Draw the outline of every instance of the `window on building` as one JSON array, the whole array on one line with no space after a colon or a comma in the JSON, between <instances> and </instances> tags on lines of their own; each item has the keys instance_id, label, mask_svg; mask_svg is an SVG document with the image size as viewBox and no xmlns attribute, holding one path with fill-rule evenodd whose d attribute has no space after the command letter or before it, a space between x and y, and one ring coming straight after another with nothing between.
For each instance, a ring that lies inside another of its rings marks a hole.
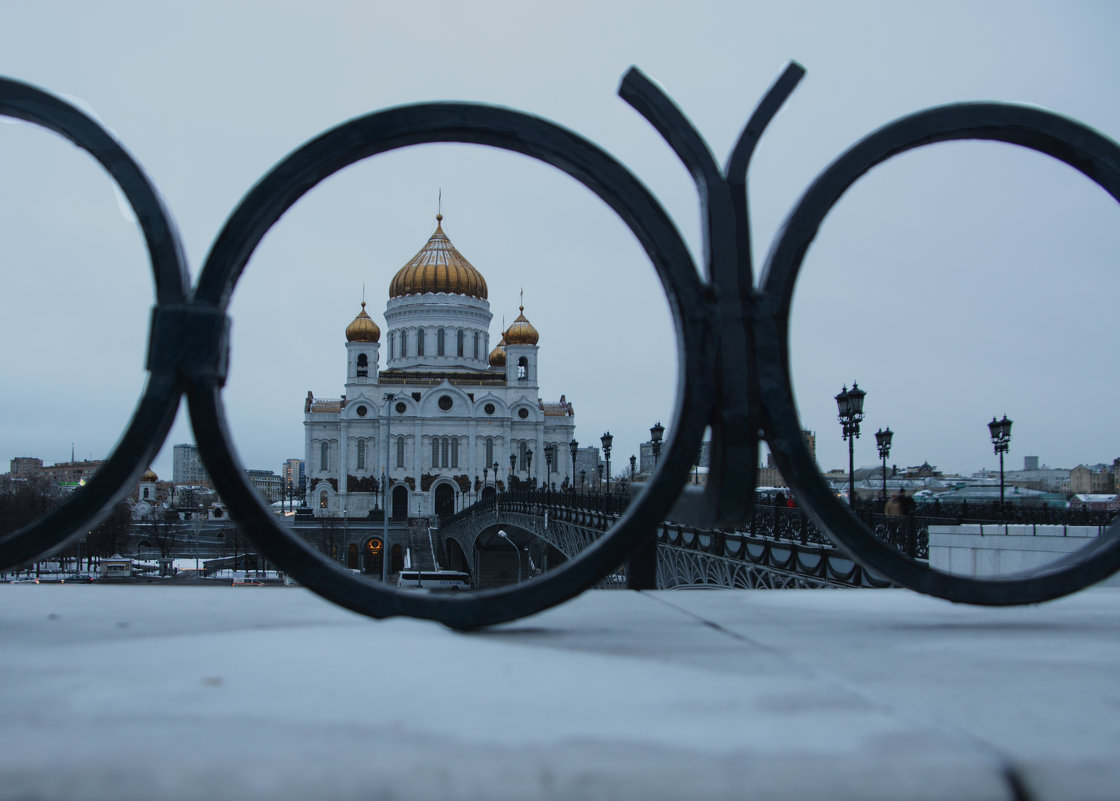
<instances>
[{"instance_id":1,"label":"window on building","mask_svg":"<svg viewBox=\"0 0 1120 801\"><path fill-rule=\"evenodd\" d=\"M526 380L528 371L528 362L526 357L520 357L518 361L517 370L517 380Z\"/></svg>"},{"instance_id":2,"label":"window on building","mask_svg":"<svg viewBox=\"0 0 1120 801\"><path fill-rule=\"evenodd\" d=\"M440 468L440 439L434 436L431 441L431 468Z\"/></svg>"},{"instance_id":3,"label":"window on building","mask_svg":"<svg viewBox=\"0 0 1120 801\"><path fill-rule=\"evenodd\" d=\"M357 377L366 377L368 374L368 356L364 353L360 353L357 358Z\"/></svg>"},{"instance_id":4,"label":"window on building","mask_svg":"<svg viewBox=\"0 0 1120 801\"><path fill-rule=\"evenodd\" d=\"M356 464L356 468L359 470L365 470L366 442L360 439L357 443Z\"/></svg>"},{"instance_id":5,"label":"window on building","mask_svg":"<svg viewBox=\"0 0 1120 801\"><path fill-rule=\"evenodd\" d=\"M328 495L325 490L320 493L319 500L319 509L326 509L328 504Z\"/></svg>"},{"instance_id":6,"label":"window on building","mask_svg":"<svg viewBox=\"0 0 1120 801\"><path fill-rule=\"evenodd\" d=\"M396 443L396 467L401 468L405 467L405 442L403 437L398 437Z\"/></svg>"},{"instance_id":7,"label":"window on building","mask_svg":"<svg viewBox=\"0 0 1120 801\"><path fill-rule=\"evenodd\" d=\"M425 342L425 333L424 329L419 329L417 332L417 356L424 356Z\"/></svg>"},{"instance_id":8,"label":"window on building","mask_svg":"<svg viewBox=\"0 0 1120 801\"><path fill-rule=\"evenodd\" d=\"M143 499L147 500L150 497L149 492L150 494L150 489L146 487L143 490Z\"/></svg>"},{"instance_id":9,"label":"window on building","mask_svg":"<svg viewBox=\"0 0 1120 801\"><path fill-rule=\"evenodd\" d=\"M459 468L459 441L457 437L453 437L450 442L450 454L451 460L449 465L453 468Z\"/></svg>"},{"instance_id":10,"label":"window on building","mask_svg":"<svg viewBox=\"0 0 1120 801\"><path fill-rule=\"evenodd\" d=\"M457 333L457 356L462 357L464 353L465 335L463 330L459 329Z\"/></svg>"},{"instance_id":11,"label":"window on building","mask_svg":"<svg viewBox=\"0 0 1120 801\"><path fill-rule=\"evenodd\" d=\"M491 466L494 462L494 442L492 438L486 438L485 443L485 466Z\"/></svg>"},{"instance_id":12,"label":"window on building","mask_svg":"<svg viewBox=\"0 0 1120 801\"><path fill-rule=\"evenodd\" d=\"M441 356L445 355L445 331L442 327L437 330L437 355Z\"/></svg>"},{"instance_id":13,"label":"window on building","mask_svg":"<svg viewBox=\"0 0 1120 801\"><path fill-rule=\"evenodd\" d=\"M445 437L441 439L441 460L440 467L446 467L450 465L449 453L450 447L450 438Z\"/></svg>"},{"instance_id":14,"label":"window on building","mask_svg":"<svg viewBox=\"0 0 1120 801\"><path fill-rule=\"evenodd\" d=\"M527 461L526 456L528 449L527 444L524 440L519 443L519 461L520 465L519 470L524 472L527 468Z\"/></svg>"},{"instance_id":15,"label":"window on building","mask_svg":"<svg viewBox=\"0 0 1120 801\"><path fill-rule=\"evenodd\" d=\"M391 359L395 358L395 332L389 332L389 358Z\"/></svg>"},{"instance_id":16,"label":"window on building","mask_svg":"<svg viewBox=\"0 0 1120 801\"><path fill-rule=\"evenodd\" d=\"M473 341L474 342L473 349L473 356L475 359L479 358L479 342L480 344L479 332L474 332Z\"/></svg>"},{"instance_id":17,"label":"window on building","mask_svg":"<svg viewBox=\"0 0 1120 801\"><path fill-rule=\"evenodd\" d=\"M320 447L320 470L325 471L329 469L329 443L323 440Z\"/></svg>"}]
</instances>

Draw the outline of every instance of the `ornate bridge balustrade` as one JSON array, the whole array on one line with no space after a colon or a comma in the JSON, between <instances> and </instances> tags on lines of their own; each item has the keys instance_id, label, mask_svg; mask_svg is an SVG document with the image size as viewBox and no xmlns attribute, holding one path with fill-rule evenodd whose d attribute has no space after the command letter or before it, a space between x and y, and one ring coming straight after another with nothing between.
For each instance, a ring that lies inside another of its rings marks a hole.
<instances>
[{"instance_id":1,"label":"ornate bridge balustrade","mask_svg":"<svg viewBox=\"0 0 1120 801\"><path fill-rule=\"evenodd\" d=\"M712 530L667 521L657 529L657 586L664 589L701 586L749 588L884 587L891 583L866 571L830 542L801 509L757 505L749 526L737 531ZM594 543L612 526L631 501L627 496L537 491L510 492L477 504L445 520L440 527L440 542L454 541L473 565L480 535L499 526L514 527L549 544L570 560ZM875 521L874 528L887 541L911 554L928 548L928 523L910 518L886 518ZM626 587L627 566L622 564L599 586Z\"/></svg>"}]
</instances>

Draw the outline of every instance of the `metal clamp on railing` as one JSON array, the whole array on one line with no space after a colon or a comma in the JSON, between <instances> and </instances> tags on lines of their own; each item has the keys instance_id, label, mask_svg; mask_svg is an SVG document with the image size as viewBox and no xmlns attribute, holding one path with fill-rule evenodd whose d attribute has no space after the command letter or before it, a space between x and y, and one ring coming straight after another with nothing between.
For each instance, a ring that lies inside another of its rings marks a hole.
<instances>
[{"instance_id":1,"label":"metal clamp on railing","mask_svg":"<svg viewBox=\"0 0 1120 801\"><path fill-rule=\"evenodd\" d=\"M173 371L189 382L195 383L204 379L224 385L228 372L230 320L224 312L214 308L195 304L153 307L146 367L150 372Z\"/></svg>"},{"instance_id":2,"label":"metal clamp on railing","mask_svg":"<svg viewBox=\"0 0 1120 801\"><path fill-rule=\"evenodd\" d=\"M47 127L91 153L110 173L137 212L152 261L157 301L150 334L149 381L130 426L98 475L45 518L0 540L0 570L51 551L95 524L99 515L127 494L166 436L182 393L187 394L195 436L206 467L232 514L263 555L300 582L345 607L376 617L407 614L461 627L489 625L537 612L596 585L628 557L632 572L652 576L656 535L684 488L706 428L712 431L712 462L706 488L681 502L680 513L717 527L750 519L760 442L766 440L778 466L815 524L864 569L901 586L955 601L991 605L1032 603L1074 592L1120 570L1120 523L1082 549L1044 568L1005 576L975 579L936 570L889 544L838 501L822 477L806 445L793 397L789 357L789 311L802 260L828 214L849 188L873 167L910 150L946 141L973 139L1005 142L1037 151L1071 166L1120 201L1120 146L1080 123L1037 108L996 103L956 104L925 110L889 123L852 146L813 181L781 228L756 283L745 184L752 154L763 132L805 72L792 63L758 105L721 170L700 134L662 90L634 69L625 78L619 93L655 127L690 172L701 197L705 262L699 270L671 218L645 186L612 156L579 135L541 118L500 107L459 103L427 103L370 113L326 131L283 159L249 191L219 232L191 296L181 246L170 216L143 171L98 123L46 91L0 78L0 113ZM650 482L602 538L575 558L523 584L451 596L402 591L352 575L302 539L269 509L243 473L230 440L220 396L228 362L228 305L238 280L260 242L287 209L329 176L359 161L398 149L426 143L477 144L522 154L554 167L582 184L613 210L641 244L666 294L681 348L677 403L669 437Z\"/></svg>"}]
</instances>

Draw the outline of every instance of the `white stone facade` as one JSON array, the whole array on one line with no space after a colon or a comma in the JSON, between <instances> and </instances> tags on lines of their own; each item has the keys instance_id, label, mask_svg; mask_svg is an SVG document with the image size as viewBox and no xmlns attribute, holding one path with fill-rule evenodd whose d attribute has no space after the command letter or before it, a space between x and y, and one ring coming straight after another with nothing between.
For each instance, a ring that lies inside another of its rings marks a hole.
<instances>
[{"instance_id":1,"label":"white stone facade","mask_svg":"<svg viewBox=\"0 0 1120 801\"><path fill-rule=\"evenodd\" d=\"M514 344L504 344L504 365L498 348L491 354L488 331L492 318L487 298L453 292L428 291L391 296L385 310L386 336L362 313L347 330L347 378L341 399L318 399L310 391L305 401L306 504L320 517L365 518L386 503L380 490L385 474L389 484L388 508L392 519L427 517L457 511L488 492L507 490L514 456L513 476L520 482L570 484L571 462L568 445L575 432L574 410L564 397L550 404L539 399L537 334L522 314ZM439 228L417 259L439 238L443 248L461 259ZM557 449L550 476L546 478L546 449L551 444ZM426 288L441 289L440 276L434 273ZM380 370L381 347L385 347L386 367Z\"/></svg>"}]
</instances>

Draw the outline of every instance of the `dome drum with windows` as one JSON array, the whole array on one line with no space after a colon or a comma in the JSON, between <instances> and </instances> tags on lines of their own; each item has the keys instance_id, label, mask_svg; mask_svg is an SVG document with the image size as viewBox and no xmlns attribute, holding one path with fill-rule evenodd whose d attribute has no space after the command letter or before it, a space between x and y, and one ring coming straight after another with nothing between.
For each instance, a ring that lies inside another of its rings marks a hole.
<instances>
[{"instance_id":1,"label":"dome drum with windows","mask_svg":"<svg viewBox=\"0 0 1120 801\"><path fill-rule=\"evenodd\" d=\"M408 547L407 519L447 516L489 493L507 490L511 475L517 485L550 481L561 487L574 484L569 465L557 463L549 477L543 475L541 462L531 463L529 452L544 453L547 446L565 447L575 436L574 408L563 395L560 402L547 402L539 396L539 333L525 316L523 301L517 317L491 349L490 328L492 321L486 279L451 243L437 214L436 228L424 246L391 277L382 328L368 314L364 298L359 313L346 327L347 374L344 394L317 399L310 391L304 402L305 455L308 474L307 504L317 518L368 519L386 504L390 521L402 521L399 537L390 532L388 555L395 546ZM353 562L367 553L366 542L355 540ZM344 536L362 538L361 529L351 527ZM387 487L381 486L388 463ZM383 442L387 426L391 440Z\"/></svg>"}]
</instances>

